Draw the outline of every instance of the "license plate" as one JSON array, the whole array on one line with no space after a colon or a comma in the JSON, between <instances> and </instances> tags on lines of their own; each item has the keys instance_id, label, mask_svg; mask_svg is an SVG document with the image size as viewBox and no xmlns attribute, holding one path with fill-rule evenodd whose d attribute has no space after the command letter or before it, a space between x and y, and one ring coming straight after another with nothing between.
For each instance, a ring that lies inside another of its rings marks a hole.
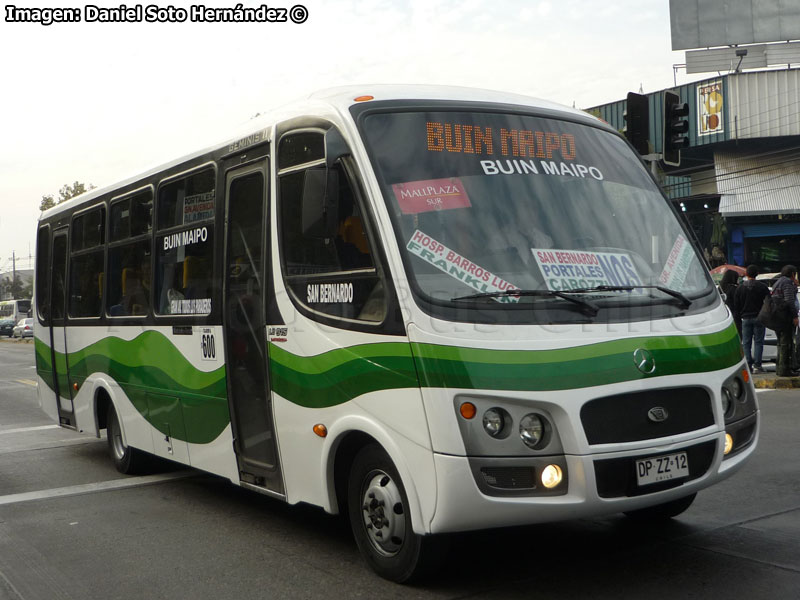
<instances>
[{"instance_id":1,"label":"license plate","mask_svg":"<svg viewBox=\"0 0 800 600\"><path fill-rule=\"evenodd\" d=\"M652 457L636 460L637 485L641 486L689 476L688 460L686 452L684 452L664 456Z\"/></svg>"}]
</instances>

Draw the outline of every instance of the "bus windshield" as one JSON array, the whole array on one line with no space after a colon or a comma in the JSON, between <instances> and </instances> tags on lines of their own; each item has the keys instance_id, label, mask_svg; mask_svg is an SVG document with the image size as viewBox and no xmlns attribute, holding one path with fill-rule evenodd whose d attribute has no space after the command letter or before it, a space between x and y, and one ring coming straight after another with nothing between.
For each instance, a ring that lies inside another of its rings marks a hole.
<instances>
[{"instance_id":1,"label":"bus windshield","mask_svg":"<svg viewBox=\"0 0 800 600\"><path fill-rule=\"evenodd\" d=\"M650 176L621 138L601 129L567 121L516 114L449 112L371 113L362 122L362 129L393 223L412 289L425 304L484 312L512 308L576 311L596 315L598 309L614 307L618 319L621 307L638 307L653 318L656 305L665 316L687 308L694 299L712 292L712 282L677 219Z\"/></svg>"}]
</instances>

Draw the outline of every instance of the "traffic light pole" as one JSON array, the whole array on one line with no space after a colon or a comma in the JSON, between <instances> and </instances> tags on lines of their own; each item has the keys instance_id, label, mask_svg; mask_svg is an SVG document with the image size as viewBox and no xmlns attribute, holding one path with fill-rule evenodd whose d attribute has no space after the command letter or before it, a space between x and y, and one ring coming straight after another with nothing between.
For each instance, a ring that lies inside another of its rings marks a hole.
<instances>
[{"instance_id":1,"label":"traffic light pole","mask_svg":"<svg viewBox=\"0 0 800 600\"><path fill-rule=\"evenodd\" d=\"M658 168L658 163L662 157L662 153L652 153L645 155L641 156L642 159L650 164L650 169L653 176L660 185L662 177L663 172Z\"/></svg>"}]
</instances>

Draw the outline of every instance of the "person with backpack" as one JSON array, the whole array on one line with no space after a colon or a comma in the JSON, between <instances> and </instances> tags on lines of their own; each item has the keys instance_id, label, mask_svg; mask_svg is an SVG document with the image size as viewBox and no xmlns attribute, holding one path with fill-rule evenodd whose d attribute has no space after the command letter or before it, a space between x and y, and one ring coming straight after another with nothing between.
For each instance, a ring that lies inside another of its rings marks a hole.
<instances>
[{"instance_id":1,"label":"person with backpack","mask_svg":"<svg viewBox=\"0 0 800 600\"><path fill-rule=\"evenodd\" d=\"M739 334L742 335L742 326L741 319L734 310L734 299L735 293L739 286L738 284L739 276L738 272L732 269L729 269L724 272L720 285L720 289L725 296L725 301L733 316Z\"/></svg>"},{"instance_id":2,"label":"person with backpack","mask_svg":"<svg viewBox=\"0 0 800 600\"><path fill-rule=\"evenodd\" d=\"M781 271L781 276L773 286L772 294L773 300L777 299L781 301L786 308L786 320L785 327L776 328L778 357L777 358L776 375L783 377L793 376L800 374L796 371L792 371L793 339L793 333L798 324L798 309L797 292L798 288L797 269L794 265L785 265Z\"/></svg>"},{"instance_id":3,"label":"person with backpack","mask_svg":"<svg viewBox=\"0 0 800 600\"><path fill-rule=\"evenodd\" d=\"M760 269L755 265L748 265L746 272L746 280L738 286L734 294L733 310L734 318L738 318L741 322L742 343L747 364L752 373L764 373L762 360L765 332L765 327L757 319L758 314L762 307L764 299L770 292L768 287L762 282L756 279Z\"/></svg>"}]
</instances>

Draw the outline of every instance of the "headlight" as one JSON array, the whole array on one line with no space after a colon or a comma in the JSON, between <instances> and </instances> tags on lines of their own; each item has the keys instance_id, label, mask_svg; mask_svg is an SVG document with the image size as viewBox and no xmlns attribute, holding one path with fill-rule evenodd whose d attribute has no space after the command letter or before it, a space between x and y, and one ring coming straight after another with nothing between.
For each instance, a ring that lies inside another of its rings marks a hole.
<instances>
[{"instance_id":1,"label":"headlight","mask_svg":"<svg viewBox=\"0 0 800 600\"><path fill-rule=\"evenodd\" d=\"M744 392L744 386L741 381L738 377L731 380L731 390L735 399L741 399Z\"/></svg>"},{"instance_id":2,"label":"headlight","mask_svg":"<svg viewBox=\"0 0 800 600\"><path fill-rule=\"evenodd\" d=\"M483 416L483 425L484 429L491 437L499 437L504 428L505 421L503 413L499 409L491 408L486 410Z\"/></svg>"},{"instance_id":3,"label":"headlight","mask_svg":"<svg viewBox=\"0 0 800 600\"><path fill-rule=\"evenodd\" d=\"M730 415L733 403L732 393L728 387L722 387L722 403L723 413L726 417Z\"/></svg>"},{"instance_id":4,"label":"headlight","mask_svg":"<svg viewBox=\"0 0 800 600\"><path fill-rule=\"evenodd\" d=\"M545 425L543 420L539 415L531 413L524 416L520 421L519 431L521 439L529 448L534 449L540 445L545 435Z\"/></svg>"}]
</instances>

